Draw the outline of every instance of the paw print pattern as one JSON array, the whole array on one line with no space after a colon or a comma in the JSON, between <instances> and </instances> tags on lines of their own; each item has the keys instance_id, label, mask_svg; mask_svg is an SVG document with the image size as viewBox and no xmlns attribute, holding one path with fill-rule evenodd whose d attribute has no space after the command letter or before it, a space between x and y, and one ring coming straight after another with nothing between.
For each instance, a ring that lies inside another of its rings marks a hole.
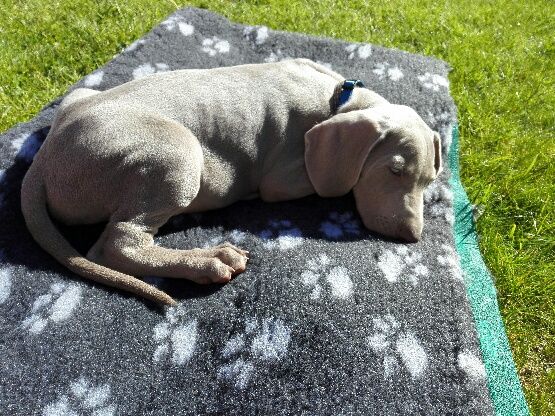
<instances>
[{"instance_id":1,"label":"paw print pattern","mask_svg":"<svg viewBox=\"0 0 555 416\"><path fill-rule=\"evenodd\" d=\"M83 82L84 86L89 88L99 86L102 82L104 75L104 71L100 70L97 71L85 77Z\"/></svg>"},{"instance_id":2,"label":"paw print pattern","mask_svg":"<svg viewBox=\"0 0 555 416\"><path fill-rule=\"evenodd\" d=\"M165 27L168 31L175 31L177 28L183 36L191 36L194 32L194 26L186 22L183 17L174 15L170 17L160 24Z\"/></svg>"},{"instance_id":3,"label":"paw print pattern","mask_svg":"<svg viewBox=\"0 0 555 416\"><path fill-rule=\"evenodd\" d=\"M11 293L12 281L12 275L11 270L6 267L2 267L0 270L0 305L7 301ZM3 250L0 250L0 261L3 256Z\"/></svg>"},{"instance_id":4,"label":"paw print pattern","mask_svg":"<svg viewBox=\"0 0 555 416\"><path fill-rule=\"evenodd\" d=\"M244 37L256 45L261 45L265 43L269 36L269 29L265 26L248 26L244 28L243 33Z\"/></svg>"},{"instance_id":5,"label":"paw print pattern","mask_svg":"<svg viewBox=\"0 0 555 416\"><path fill-rule=\"evenodd\" d=\"M426 122L432 127L436 125L437 124L448 122L452 119L452 115L448 112L444 111L438 114L437 115L429 111L427 113Z\"/></svg>"},{"instance_id":6,"label":"paw print pattern","mask_svg":"<svg viewBox=\"0 0 555 416\"><path fill-rule=\"evenodd\" d=\"M397 81L404 77L403 72L397 67L391 67L389 63L378 63L373 70L374 73L379 76L380 79L387 78L393 81Z\"/></svg>"},{"instance_id":7,"label":"paw print pattern","mask_svg":"<svg viewBox=\"0 0 555 416\"><path fill-rule=\"evenodd\" d=\"M434 181L425 189L424 198L425 202L429 203L440 202L444 202L450 205L453 201L453 193L450 188L439 181Z\"/></svg>"},{"instance_id":8,"label":"paw print pattern","mask_svg":"<svg viewBox=\"0 0 555 416\"><path fill-rule=\"evenodd\" d=\"M213 38L205 38L202 43L202 51L206 53L210 56L214 56L219 53L222 54L228 53L230 49L230 45L228 41L222 40L216 36L211 37Z\"/></svg>"},{"instance_id":9,"label":"paw print pattern","mask_svg":"<svg viewBox=\"0 0 555 416\"><path fill-rule=\"evenodd\" d=\"M308 269L301 274L302 282L305 286L311 288L310 298L314 300L319 299L322 291L322 286L320 282L322 276L325 276L325 280L329 285L331 289L331 294L334 298L343 299L350 297L353 291L353 283L349 276L347 268L341 267L331 267L331 262L329 258L326 254L320 254L318 258L309 260L307 264Z\"/></svg>"},{"instance_id":10,"label":"paw print pattern","mask_svg":"<svg viewBox=\"0 0 555 416\"><path fill-rule=\"evenodd\" d=\"M156 343L158 344L154 353L153 358L155 362L159 362L163 360L168 360L175 365L183 365L190 360L195 350L198 335L197 328L197 321L193 320L183 323L183 316L176 308L172 308L167 312L165 321L161 322L155 326L153 336Z\"/></svg>"},{"instance_id":11,"label":"paw print pattern","mask_svg":"<svg viewBox=\"0 0 555 416\"><path fill-rule=\"evenodd\" d=\"M442 146L444 153L448 152L451 146L452 140L452 134L454 122L454 115L445 111L438 114L435 114L431 112L428 112L426 120L429 126L433 129L439 132L441 137L442 142Z\"/></svg>"},{"instance_id":12,"label":"paw print pattern","mask_svg":"<svg viewBox=\"0 0 555 416\"><path fill-rule=\"evenodd\" d=\"M388 314L383 317L373 318L374 333L367 337L367 342L370 349L376 354L382 357L383 361L383 369L384 379L389 380L404 367L413 379L420 379L425 373L428 366L428 358L423 348L415 335L410 332L400 330L400 325L392 315Z\"/></svg>"},{"instance_id":13,"label":"paw print pattern","mask_svg":"<svg viewBox=\"0 0 555 416\"><path fill-rule=\"evenodd\" d=\"M16 139L11 142L12 147L16 153L16 158L23 160L28 163L32 162L36 153L37 153L40 148L42 144L38 132L31 132L33 133L22 134Z\"/></svg>"},{"instance_id":14,"label":"paw print pattern","mask_svg":"<svg viewBox=\"0 0 555 416\"><path fill-rule=\"evenodd\" d=\"M133 71L132 75L134 79L138 79L156 73L169 71L169 66L164 63L157 63L153 65L149 63L146 63L141 65L134 70Z\"/></svg>"},{"instance_id":15,"label":"paw print pattern","mask_svg":"<svg viewBox=\"0 0 555 416\"><path fill-rule=\"evenodd\" d=\"M453 278L458 281L463 282L463 273L461 268L459 259L458 255L453 248L447 245L443 244L441 247L443 254L437 255L437 261L442 267L447 269Z\"/></svg>"},{"instance_id":16,"label":"paw print pattern","mask_svg":"<svg viewBox=\"0 0 555 416\"><path fill-rule=\"evenodd\" d=\"M223 243L229 241L235 244L239 244L243 242L247 235L245 232L238 230L234 230L227 236L217 236L212 238L202 245L203 248L209 248Z\"/></svg>"},{"instance_id":17,"label":"paw print pattern","mask_svg":"<svg viewBox=\"0 0 555 416\"><path fill-rule=\"evenodd\" d=\"M349 59L353 59L357 56L361 59L367 59L372 53L372 49L371 45L367 44L350 44L344 49L349 53L348 58Z\"/></svg>"},{"instance_id":18,"label":"paw print pattern","mask_svg":"<svg viewBox=\"0 0 555 416\"><path fill-rule=\"evenodd\" d=\"M269 63L276 62L284 60L289 60L294 58L292 56L286 55L279 49L278 48L276 52L271 52L269 56L264 59L264 62Z\"/></svg>"},{"instance_id":19,"label":"paw print pattern","mask_svg":"<svg viewBox=\"0 0 555 416\"><path fill-rule=\"evenodd\" d=\"M449 88L449 82L446 78L442 76L437 74L433 74L426 72L424 75L418 76L419 81L421 82L424 87L430 89L434 91L439 91L440 87Z\"/></svg>"},{"instance_id":20,"label":"paw print pattern","mask_svg":"<svg viewBox=\"0 0 555 416\"><path fill-rule=\"evenodd\" d=\"M327 237L331 239L337 239L341 238L347 234L352 235L360 235L361 224L354 216L352 212L347 212L340 214L336 212L329 213L329 220L322 223L319 230Z\"/></svg>"},{"instance_id":21,"label":"paw print pattern","mask_svg":"<svg viewBox=\"0 0 555 416\"><path fill-rule=\"evenodd\" d=\"M68 394L60 397L57 401L46 406L42 412L42 416L82 416L86 415L95 416L110 416L115 415L117 409L116 405L110 403L110 397L111 395L110 388L107 384L96 386L92 386L90 382L85 378L81 377L80 379L71 383Z\"/></svg>"},{"instance_id":22,"label":"paw print pattern","mask_svg":"<svg viewBox=\"0 0 555 416\"><path fill-rule=\"evenodd\" d=\"M41 333L49 323L58 323L69 319L80 302L82 298L82 288L73 284L55 283L50 288L48 293L38 297L33 304L30 315L22 322L22 327L32 333L37 334Z\"/></svg>"},{"instance_id":23,"label":"paw print pattern","mask_svg":"<svg viewBox=\"0 0 555 416\"><path fill-rule=\"evenodd\" d=\"M146 43L147 42L143 39L138 39L140 40L135 41L128 46L124 51L125 52L129 52L133 51L138 48L142 45Z\"/></svg>"},{"instance_id":24,"label":"paw print pattern","mask_svg":"<svg viewBox=\"0 0 555 416\"><path fill-rule=\"evenodd\" d=\"M395 283L402 279L407 280L414 286L417 285L419 277L427 276L429 272L428 268L422 263L422 255L410 250L405 246L400 245L393 250L385 250L379 258L378 262L378 266L384 275L387 281L391 283Z\"/></svg>"},{"instance_id":25,"label":"paw print pattern","mask_svg":"<svg viewBox=\"0 0 555 416\"><path fill-rule=\"evenodd\" d=\"M454 223L454 217L452 208L453 194L452 190L439 181L435 180L424 190L424 201L426 210L430 213L433 218L442 218L451 225Z\"/></svg>"},{"instance_id":26,"label":"paw print pattern","mask_svg":"<svg viewBox=\"0 0 555 416\"><path fill-rule=\"evenodd\" d=\"M464 350L459 353L457 359L457 365L460 370L464 372L471 382L477 382L485 380L486 376L486 371L484 365L480 359L476 355L469 351Z\"/></svg>"},{"instance_id":27,"label":"paw print pattern","mask_svg":"<svg viewBox=\"0 0 555 416\"><path fill-rule=\"evenodd\" d=\"M269 228L262 231L259 235L259 237L266 241L263 244L266 249L273 249L277 248L281 250L285 250L294 248L303 243L302 234L299 228L293 226L292 222L288 220L273 220L269 222Z\"/></svg>"},{"instance_id":28,"label":"paw print pattern","mask_svg":"<svg viewBox=\"0 0 555 416\"><path fill-rule=\"evenodd\" d=\"M246 321L244 333L239 333L235 335L226 342L221 354L222 359L229 361L218 370L217 378L221 380L225 380L241 391L247 386L254 369L257 366L279 361L286 355L291 336L290 330L280 319L265 318L260 325L255 318Z\"/></svg>"}]
</instances>

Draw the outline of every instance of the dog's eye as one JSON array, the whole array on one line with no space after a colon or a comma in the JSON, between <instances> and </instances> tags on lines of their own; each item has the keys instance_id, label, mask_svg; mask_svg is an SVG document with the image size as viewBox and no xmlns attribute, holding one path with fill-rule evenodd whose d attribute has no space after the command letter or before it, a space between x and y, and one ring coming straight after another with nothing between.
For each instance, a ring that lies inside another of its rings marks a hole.
<instances>
[{"instance_id":1,"label":"dog's eye","mask_svg":"<svg viewBox=\"0 0 555 416\"><path fill-rule=\"evenodd\" d=\"M390 170L393 174L397 175L401 175L403 171L405 165L405 161L403 157L399 155L395 155L397 156L394 156L392 162L390 166Z\"/></svg>"},{"instance_id":2,"label":"dog's eye","mask_svg":"<svg viewBox=\"0 0 555 416\"><path fill-rule=\"evenodd\" d=\"M402 171L402 168L394 165L390 167L390 171L395 175L400 175Z\"/></svg>"}]
</instances>

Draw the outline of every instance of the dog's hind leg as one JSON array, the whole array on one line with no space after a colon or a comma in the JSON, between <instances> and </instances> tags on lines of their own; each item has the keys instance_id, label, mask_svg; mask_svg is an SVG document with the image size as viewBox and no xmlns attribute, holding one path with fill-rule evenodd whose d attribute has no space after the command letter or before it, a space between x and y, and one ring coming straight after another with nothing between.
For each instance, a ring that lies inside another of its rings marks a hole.
<instances>
[{"instance_id":1,"label":"dog's hind leg","mask_svg":"<svg viewBox=\"0 0 555 416\"><path fill-rule=\"evenodd\" d=\"M246 252L229 244L207 249L178 250L155 246L153 238L159 228L171 217L185 211L198 194L200 187L203 154L199 143L192 133L184 127L168 121L160 123L153 119L151 133L157 140L145 140L138 144L133 144L126 156L126 168L121 175L114 179L121 183L122 194L118 198L118 206L101 236L87 255L88 259L115 270L132 275L184 278L200 283L227 282L232 276L245 270L247 259ZM146 134L144 127L135 133L138 137Z\"/></svg>"},{"instance_id":2,"label":"dog's hind leg","mask_svg":"<svg viewBox=\"0 0 555 416\"><path fill-rule=\"evenodd\" d=\"M87 257L100 264L125 273L138 276L156 276L188 279L201 284L213 283L224 283L229 281L231 277L245 270L247 259L247 252L227 243L208 249L181 250L164 248L154 244L152 228L148 225L131 222L111 222L107 226L97 244L92 248Z\"/></svg>"}]
</instances>

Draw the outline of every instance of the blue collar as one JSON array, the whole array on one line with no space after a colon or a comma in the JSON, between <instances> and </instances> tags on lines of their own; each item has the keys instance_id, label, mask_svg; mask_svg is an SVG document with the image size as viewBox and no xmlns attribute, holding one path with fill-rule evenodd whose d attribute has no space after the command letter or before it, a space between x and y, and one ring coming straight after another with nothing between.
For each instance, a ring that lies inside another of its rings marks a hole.
<instances>
[{"instance_id":1,"label":"blue collar","mask_svg":"<svg viewBox=\"0 0 555 416\"><path fill-rule=\"evenodd\" d=\"M364 87L364 83L360 80L356 80L350 79L352 80L346 80L342 83L338 84L338 85L334 94L334 101L332 111L335 114L339 108L347 102L350 98L355 87Z\"/></svg>"}]
</instances>

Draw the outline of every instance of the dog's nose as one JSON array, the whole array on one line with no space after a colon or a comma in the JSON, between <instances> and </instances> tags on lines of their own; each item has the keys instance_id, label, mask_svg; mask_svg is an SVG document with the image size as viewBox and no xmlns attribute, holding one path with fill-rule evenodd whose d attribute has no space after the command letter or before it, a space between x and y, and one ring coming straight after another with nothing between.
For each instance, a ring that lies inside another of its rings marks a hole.
<instances>
[{"instance_id":1,"label":"dog's nose","mask_svg":"<svg viewBox=\"0 0 555 416\"><path fill-rule=\"evenodd\" d=\"M410 243L414 243L420 240L422 231L420 226L419 228L416 224L408 223L404 223L399 225L398 230L398 237L402 240Z\"/></svg>"}]
</instances>

